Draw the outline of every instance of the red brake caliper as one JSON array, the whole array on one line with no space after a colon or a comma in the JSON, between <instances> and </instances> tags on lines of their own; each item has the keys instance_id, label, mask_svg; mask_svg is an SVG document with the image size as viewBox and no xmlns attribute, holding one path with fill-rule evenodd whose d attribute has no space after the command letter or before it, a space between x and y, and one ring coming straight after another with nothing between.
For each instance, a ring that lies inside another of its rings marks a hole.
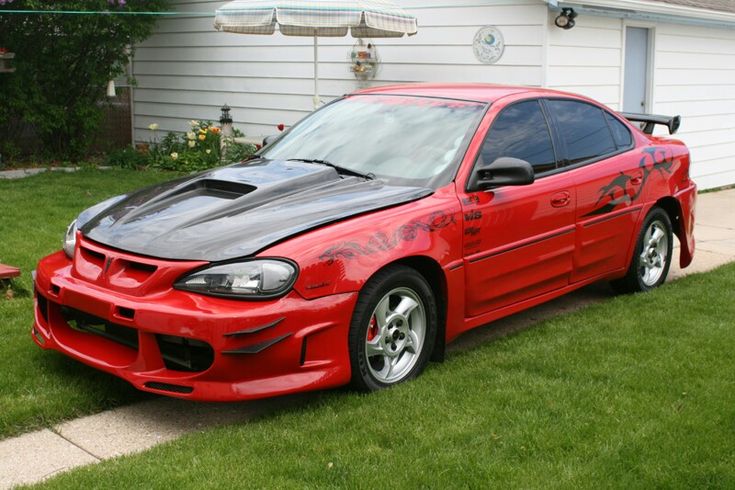
<instances>
[{"instance_id":1,"label":"red brake caliper","mask_svg":"<svg viewBox=\"0 0 735 490\"><path fill-rule=\"evenodd\" d=\"M377 319L374 315L371 319L367 332L367 341L371 341L377 336L379 332L379 328L377 323Z\"/></svg>"}]
</instances>

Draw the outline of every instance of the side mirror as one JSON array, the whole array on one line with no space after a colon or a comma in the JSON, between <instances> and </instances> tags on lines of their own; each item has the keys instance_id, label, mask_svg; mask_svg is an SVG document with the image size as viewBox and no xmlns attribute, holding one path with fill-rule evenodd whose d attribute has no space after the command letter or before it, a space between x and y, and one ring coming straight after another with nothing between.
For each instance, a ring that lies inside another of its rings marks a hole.
<instances>
[{"instance_id":1,"label":"side mirror","mask_svg":"<svg viewBox=\"0 0 735 490\"><path fill-rule=\"evenodd\" d=\"M476 191L498 186L518 186L532 184L535 179L533 167L526 161L520 159L508 157L500 157L489 165L475 168L469 182L468 191Z\"/></svg>"},{"instance_id":2,"label":"side mirror","mask_svg":"<svg viewBox=\"0 0 735 490\"><path fill-rule=\"evenodd\" d=\"M267 136L263 139L263 143L262 146L264 147L269 145L278 139L281 135L282 134L275 134Z\"/></svg>"}]
</instances>

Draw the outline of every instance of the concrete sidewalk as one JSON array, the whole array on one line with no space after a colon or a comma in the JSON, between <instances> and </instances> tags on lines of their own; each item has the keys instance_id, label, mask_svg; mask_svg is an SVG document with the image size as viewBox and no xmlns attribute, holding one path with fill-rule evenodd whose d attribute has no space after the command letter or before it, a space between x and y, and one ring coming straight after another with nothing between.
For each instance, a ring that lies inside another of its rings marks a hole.
<instances>
[{"instance_id":1,"label":"concrete sidewalk","mask_svg":"<svg viewBox=\"0 0 735 490\"><path fill-rule=\"evenodd\" d=\"M51 167L47 168L43 167L35 167L33 168L26 168L0 171L0 179L17 179L37 175L49 171L70 173L78 171L80 167Z\"/></svg>"},{"instance_id":2,"label":"concrete sidewalk","mask_svg":"<svg viewBox=\"0 0 735 490\"><path fill-rule=\"evenodd\" d=\"M72 468L143 450L190 432L228 423L242 422L286 407L304 405L315 397L312 393L263 401L228 404L206 404L163 398L124 407L66 422L47 429L0 441L0 489L36 482ZM669 276L670 280L692 273L706 271L735 260L735 199L734 189L699 195L696 227L697 249L693 264L684 271L678 268L678 252ZM595 284L574 293L467 333L449 346L449 354L474 347L487 340L531 327L541 320L611 297L612 293L607 284Z\"/></svg>"}]
</instances>

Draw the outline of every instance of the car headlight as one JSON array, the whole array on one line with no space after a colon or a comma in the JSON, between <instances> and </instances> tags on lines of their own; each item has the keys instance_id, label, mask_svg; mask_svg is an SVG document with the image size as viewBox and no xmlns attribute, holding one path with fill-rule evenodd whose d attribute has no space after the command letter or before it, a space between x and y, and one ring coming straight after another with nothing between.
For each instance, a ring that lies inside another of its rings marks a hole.
<instances>
[{"instance_id":1,"label":"car headlight","mask_svg":"<svg viewBox=\"0 0 735 490\"><path fill-rule=\"evenodd\" d=\"M199 270L184 276L175 283L174 287L178 289L210 295L227 297L270 298L285 294L294 285L298 272L296 265L286 260L272 259L258 259L249 261L218 265Z\"/></svg>"},{"instance_id":2,"label":"car headlight","mask_svg":"<svg viewBox=\"0 0 735 490\"><path fill-rule=\"evenodd\" d=\"M73 258L76 243L77 225L77 221L75 220L68 226L63 242L63 249L65 253L70 259Z\"/></svg>"}]
</instances>

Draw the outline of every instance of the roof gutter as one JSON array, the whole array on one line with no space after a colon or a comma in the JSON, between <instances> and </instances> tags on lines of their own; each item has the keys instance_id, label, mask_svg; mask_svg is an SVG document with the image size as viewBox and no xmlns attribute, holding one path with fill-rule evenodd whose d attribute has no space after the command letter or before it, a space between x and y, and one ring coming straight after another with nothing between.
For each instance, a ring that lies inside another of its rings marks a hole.
<instances>
[{"instance_id":1,"label":"roof gutter","mask_svg":"<svg viewBox=\"0 0 735 490\"><path fill-rule=\"evenodd\" d=\"M573 8L579 14L586 14L646 21L728 28L735 26L735 13L724 12L690 7L679 5L643 0L545 0L551 10L559 10L563 8Z\"/></svg>"}]
</instances>

